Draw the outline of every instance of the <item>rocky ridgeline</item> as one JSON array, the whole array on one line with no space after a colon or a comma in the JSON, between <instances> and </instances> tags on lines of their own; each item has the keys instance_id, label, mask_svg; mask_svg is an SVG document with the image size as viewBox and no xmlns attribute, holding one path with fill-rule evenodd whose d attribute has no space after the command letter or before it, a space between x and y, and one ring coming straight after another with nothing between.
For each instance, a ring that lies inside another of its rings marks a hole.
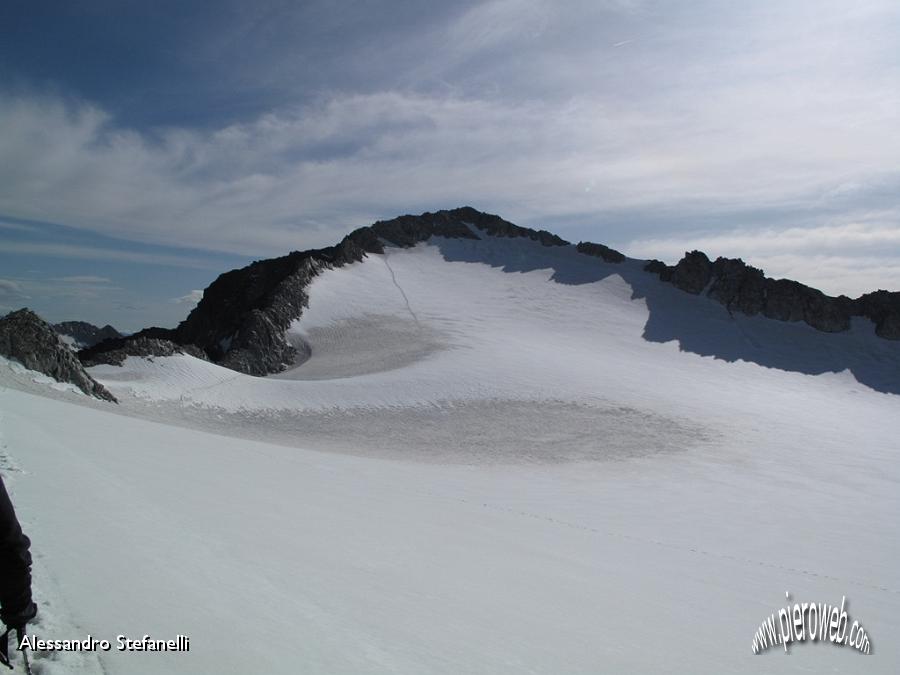
<instances>
[{"instance_id":1,"label":"rocky ridgeline","mask_svg":"<svg viewBox=\"0 0 900 675\"><path fill-rule=\"evenodd\" d=\"M292 253L282 257L255 262L248 266L222 274L205 290L201 302L176 329L149 328L121 340L107 341L78 353L85 364L120 363L124 354L142 355L143 339L167 341L187 351L191 346L217 364L252 375L265 375L283 370L294 363L297 350L284 339L285 332L291 323L300 317L309 300L307 290L311 281L320 271L360 261L368 254L382 254L385 243L402 247L411 247L434 236L478 240L477 230L496 237L525 237L547 246L563 246L569 243L548 231L519 227L496 216L465 207L416 216L406 215L355 230L335 246Z\"/></svg>"},{"instance_id":2,"label":"rocky ridgeline","mask_svg":"<svg viewBox=\"0 0 900 675\"><path fill-rule=\"evenodd\" d=\"M108 339L117 339L123 337L116 329L109 325L106 325L101 328L87 322L81 321L68 321L51 325L52 328L61 335L71 338L79 348L86 348Z\"/></svg>"},{"instance_id":3,"label":"rocky ridgeline","mask_svg":"<svg viewBox=\"0 0 900 675\"><path fill-rule=\"evenodd\" d=\"M208 360L204 352L194 345L180 345L169 340L138 335L133 337L113 339L104 342L102 348L96 349L86 349L79 352L79 360L87 367L103 364L122 365L128 356L153 357L162 357L180 354L187 354L204 360Z\"/></svg>"},{"instance_id":4,"label":"rocky ridgeline","mask_svg":"<svg viewBox=\"0 0 900 675\"><path fill-rule=\"evenodd\" d=\"M803 321L822 332L839 332L849 329L852 316L866 317L874 322L876 335L886 339L900 340L900 292L875 291L853 300L845 296L832 297L796 281L767 278L762 270L748 265L740 259L718 258L713 262L701 251L688 252L675 266L669 266L657 260L651 260L644 269L656 274L663 280L686 292L697 295L702 293L726 306L730 310L749 315L761 314L769 318L784 321Z\"/></svg>"},{"instance_id":5,"label":"rocky ridgeline","mask_svg":"<svg viewBox=\"0 0 900 675\"><path fill-rule=\"evenodd\" d=\"M295 363L296 350L285 338L285 332L309 304L308 289L312 279L322 271L361 261L368 254L383 254L385 244L408 248L433 237L479 240L481 234L497 237L523 237L547 246L568 246L569 242L547 231L520 227L493 215L467 207L417 215L405 215L355 230L335 246L292 253L221 274L204 292L203 299L176 329L149 328L128 337L105 341L78 353L84 364L121 363L126 356L163 356L180 352L192 354L240 372L259 376L282 371ZM876 322L878 335L895 339L900 335L896 294L874 293L854 301L847 298L832 298L794 281L767 279L760 271L739 261L721 258L713 263L702 253L693 252L672 268L658 261L650 261L645 268L689 293L706 293L732 310L788 321L802 320L819 329L832 332L847 329L851 314L867 316ZM626 256L602 244L580 242L576 251L614 264L623 262Z\"/></svg>"},{"instance_id":6,"label":"rocky ridgeline","mask_svg":"<svg viewBox=\"0 0 900 675\"><path fill-rule=\"evenodd\" d=\"M576 248L578 252L587 255L600 258L609 263L620 263L625 260L625 256L621 253L605 245L589 242L580 242Z\"/></svg>"},{"instance_id":7,"label":"rocky ridgeline","mask_svg":"<svg viewBox=\"0 0 900 675\"><path fill-rule=\"evenodd\" d=\"M0 354L8 358L18 361L27 368L42 373L59 381L73 384L87 394L106 401L116 402L115 397L104 387L93 379L84 369L83 365L68 346L64 344L51 326L30 310L24 308L0 318Z\"/></svg>"}]
</instances>

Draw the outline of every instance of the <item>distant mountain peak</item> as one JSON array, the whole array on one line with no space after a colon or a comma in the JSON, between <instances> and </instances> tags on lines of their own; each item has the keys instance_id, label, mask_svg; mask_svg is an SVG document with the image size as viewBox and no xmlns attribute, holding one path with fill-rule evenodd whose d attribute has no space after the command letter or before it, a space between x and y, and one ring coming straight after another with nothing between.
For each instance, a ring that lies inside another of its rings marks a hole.
<instances>
[{"instance_id":1,"label":"distant mountain peak","mask_svg":"<svg viewBox=\"0 0 900 675\"><path fill-rule=\"evenodd\" d=\"M52 328L61 335L71 339L74 347L79 349L93 346L107 339L116 339L124 336L110 325L106 325L101 328L84 321L66 321L59 323L53 324Z\"/></svg>"}]
</instances>

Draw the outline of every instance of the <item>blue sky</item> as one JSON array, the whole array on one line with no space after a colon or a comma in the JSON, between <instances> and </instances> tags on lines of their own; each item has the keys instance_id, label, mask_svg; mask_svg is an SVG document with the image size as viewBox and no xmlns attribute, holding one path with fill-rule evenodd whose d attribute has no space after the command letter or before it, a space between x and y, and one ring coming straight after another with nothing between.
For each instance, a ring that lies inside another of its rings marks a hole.
<instances>
[{"instance_id":1,"label":"blue sky","mask_svg":"<svg viewBox=\"0 0 900 675\"><path fill-rule=\"evenodd\" d=\"M900 6L891 1L654 2L647 0L490 0L486 2L134 2L123 0L69 3L9 0L0 11L0 312L28 304L51 320L84 319L132 330L148 325L173 325L187 314L198 294L218 273L254 259L336 242L347 231L380 218L469 204L524 225L546 227L569 239L601 241L632 255L676 261L684 250L700 247L712 255L741 256L776 276L794 277L833 293L857 294L877 288L900 289L900 41Z\"/></svg>"}]
</instances>

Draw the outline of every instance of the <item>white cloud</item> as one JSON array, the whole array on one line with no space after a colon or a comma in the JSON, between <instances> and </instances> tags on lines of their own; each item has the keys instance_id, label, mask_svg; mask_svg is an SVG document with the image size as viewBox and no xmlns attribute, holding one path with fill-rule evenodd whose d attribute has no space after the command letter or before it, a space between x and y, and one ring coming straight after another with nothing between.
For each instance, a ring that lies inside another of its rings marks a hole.
<instances>
[{"instance_id":1,"label":"white cloud","mask_svg":"<svg viewBox=\"0 0 900 675\"><path fill-rule=\"evenodd\" d=\"M86 105L71 111L56 103L28 101L0 105L4 131L0 151L9 159L0 170L0 209L15 216L54 221L143 241L262 255L332 242L350 227L368 223L374 216L467 203L492 205L508 217L529 220L606 210L688 206L693 209L781 204L814 199L850 181L868 183L894 171L894 158L900 155L900 139L877 126L851 130L837 143L825 131L797 119L781 125L781 134L794 136L791 143L744 144L733 136L771 136L769 115L724 132L712 120L663 111L653 113L580 98L563 105L536 103L511 107L496 102L387 93L336 98L320 106L265 116L249 124L226 127L210 133L170 131L157 143L132 132L109 130L105 115ZM344 144L347 152L320 156L322 147Z\"/></svg>"},{"instance_id":2,"label":"white cloud","mask_svg":"<svg viewBox=\"0 0 900 675\"><path fill-rule=\"evenodd\" d=\"M466 54L479 50L495 47L516 39L539 37L553 16L552 5L542 0L490 0L474 6L459 17L448 29L449 42L459 53Z\"/></svg>"},{"instance_id":3,"label":"white cloud","mask_svg":"<svg viewBox=\"0 0 900 675\"><path fill-rule=\"evenodd\" d=\"M202 299L204 291L202 290L192 290L191 292L183 296L170 300L175 303L180 304L196 305Z\"/></svg>"},{"instance_id":4,"label":"white cloud","mask_svg":"<svg viewBox=\"0 0 900 675\"><path fill-rule=\"evenodd\" d=\"M7 300L11 298L28 299L29 296L25 295L21 283L15 280L0 278L0 296L3 296Z\"/></svg>"},{"instance_id":5,"label":"white cloud","mask_svg":"<svg viewBox=\"0 0 900 675\"><path fill-rule=\"evenodd\" d=\"M138 241L261 256L332 243L353 227L401 213L468 204L497 212L514 221L553 228L553 221L615 211L637 217L650 211L728 216L746 210L801 211L820 224L854 221L872 186L898 183L896 115L900 102L895 44L897 9L893 3L775 2L668 6L635 2L575 3L565 6L534 0L494 0L480 4L438 30L411 37L419 59L395 84L361 93L317 92L316 102L273 110L247 122L208 130L158 129L146 134L118 126L108 113L89 103L66 104L51 97L3 97L0 102L0 215L55 222ZM3 250L89 258L110 256L110 250L5 240ZM448 81L445 96L416 86L431 81ZM163 256L168 264L199 265L186 257ZM131 254L135 262L160 261L161 255ZM786 243L797 248L810 243L801 238ZM881 227L900 227L896 216Z\"/></svg>"}]
</instances>

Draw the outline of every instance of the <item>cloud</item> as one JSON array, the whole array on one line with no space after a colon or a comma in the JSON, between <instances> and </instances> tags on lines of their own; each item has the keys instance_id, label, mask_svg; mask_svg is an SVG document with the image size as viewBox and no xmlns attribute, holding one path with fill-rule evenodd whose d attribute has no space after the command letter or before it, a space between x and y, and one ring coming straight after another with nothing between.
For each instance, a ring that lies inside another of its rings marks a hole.
<instances>
[{"instance_id":1,"label":"cloud","mask_svg":"<svg viewBox=\"0 0 900 675\"><path fill-rule=\"evenodd\" d=\"M474 6L466 11L448 27L448 36L452 45L461 53L468 54L505 45L512 41L540 36L552 18L552 5L541 0L490 0Z\"/></svg>"},{"instance_id":2,"label":"cloud","mask_svg":"<svg viewBox=\"0 0 900 675\"><path fill-rule=\"evenodd\" d=\"M20 217L49 220L146 242L261 254L330 243L352 226L368 223L376 216L466 203L489 204L513 218L533 220L612 209L683 208L712 210L821 200L850 179L866 184L894 172L893 158L900 154L900 141L880 127L860 127L836 143L803 119L778 126L793 142L763 142L772 119L758 110L759 120L744 120L731 134L761 139L750 145L717 129L714 120L643 111L582 99L559 105L539 102L512 106L490 101L384 93L339 97L313 107L267 115L251 123L204 132L167 131L157 143L135 132L110 130L105 115L87 105L68 111L59 104L19 100L17 112L0 103L6 133L0 148L10 160L0 172L0 209ZM70 247L59 255L91 256L91 252Z\"/></svg>"},{"instance_id":3,"label":"cloud","mask_svg":"<svg viewBox=\"0 0 900 675\"><path fill-rule=\"evenodd\" d=\"M0 295L25 299L51 297L58 300L62 299L75 300L96 299L122 289L110 284L108 279L97 283L91 279L102 279L98 277L64 277L46 279L34 278L0 279Z\"/></svg>"},{"instance_id":4,"label":"cloud","mask_svg":"<svg viewBox=\"0 0 900 675\"><path fill-rule=\"evenodd\" d=\"M21 283L15 280L0 278L0 296L7 300L12 298L27 299L30 297L24 293Z\"/></svg>"},{"instance_id":5,"label":"cloud","mask_svg":"<svg viewBox=\"0 0 900 675\"><path fill-rule=\"evenodd\" d=\"M106 283L96 284L92 282L71 282L64 278L40 280L36 279L7 279L0 279L0 297L7 301L19 301L50 296L57 299L91 299L100 297L102 293L119 289Z\"/></svg>"},{"instance_id":6,"label":"cloud","mask_svg":"<svg viewBox=\"0 0 900 675\"><path fill-rule=\"evenodd\" d=\"M19 232L32 232L33 228L23 224L10 222L2 220L0 220L0 229L9 230Z\"/></svg>"},{"instance_id":7,"label":"cloud","mask_svg":"<svg viewBox=\"0 0 900 675\"><path fill-rule=\"evenodd\" d=\"M630 226L652 213L676 213L668 232L696 216L733 226L736 214L765 209L783 230L788 214L801 212L812 225L853 222L871 208L872 186L899 184L900 136L896 132L900 74L894 48L898 14L895 3L876 1L858 6L836 1L726 5L720 3L574 2L565 6L536 0L494 0L468 5L448 21L409 31L408 41L377 47L387 60L371 84L350 77L279 105L241 121L208 127L137 128L97 104L36 95L0 96L0 215L55 222L134 241L262 256L333 243L353 227L401 213L471 204L527 225L550 227L570 219L596 218L597 239L634 239ZM123 254L100 248L3 241L4 250L90 259ZM367 54L348 45L340 72L369 73ZM200 267L198 258L130 253L132 261ZM619 213L617 231L602 229L604 213ZM275 70L279 86L287 88L295 71ZM896 190L878 199L896 206ZM882 226L900 227L896 218Z\"/></svg>"},{"instance_id":8,"label":"cloud","mask_svg":"<svg viewBox=\"0 0 900 675\"><path fill-rule=\"evenodd\" d=\"M127 250L71 244L10 240L0 240L0 247L4 252L86 260L123 261L145 264L200 269L219 269L216 264L200 256L148 253L135 250ZM89 277L81 277L83 281Z\"/></svg>"},{"instance_id":9,"label":"cloud","mask_svg":"<svg viewBox=\"0 0 900 675\"><path fill-rule=\"evenodd\" d=\"M59 277L51 279L51 281L55 281L82 284L107 284L112 283L110 279L104 277L88 275L76 275L74 276Z\"/></svg>"},{"instance_id":10,"label":"cloud","mask_svg":"<svg viewBox=\"0 0 900 675\"><path fill-rule=\"evenodd\" d=\"M204 290L193 290L186 295L172 299L171 302L181 304L196 305L203 298Z\"/></svg>"}]
</instances>

